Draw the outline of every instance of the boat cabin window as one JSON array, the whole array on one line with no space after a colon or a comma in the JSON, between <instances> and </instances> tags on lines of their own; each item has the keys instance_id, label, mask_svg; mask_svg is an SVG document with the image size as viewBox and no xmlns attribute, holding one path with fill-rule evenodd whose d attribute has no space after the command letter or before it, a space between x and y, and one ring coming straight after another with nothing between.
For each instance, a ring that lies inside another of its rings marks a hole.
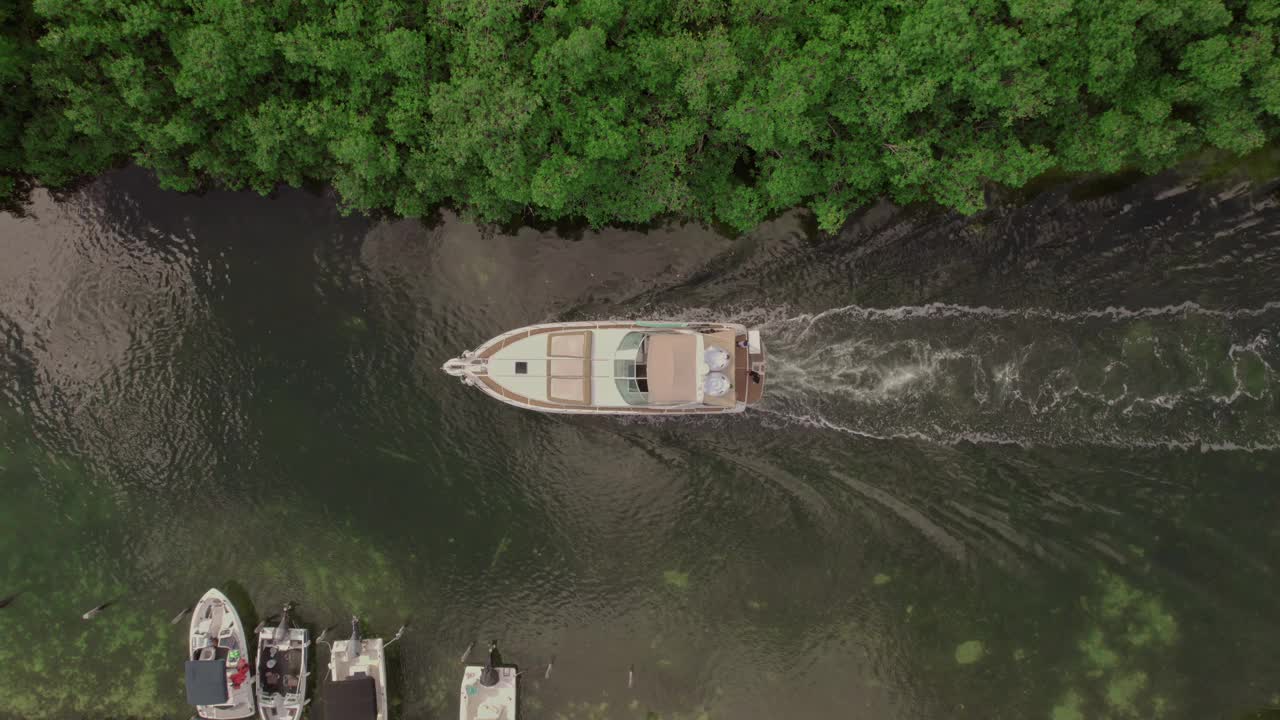
<instances>
[{"instance_id":1,"label":"boat cabin window","mask_svg":"<svg viewBox=\"0 0 1280 720\"><path fill-rule=\"evenodd\" d=\"M614 377L617 379L637 379L642 387L644 385L647 392L647 364L627 360L615 360Z\"/></svg>"},{"instance_id":2,"label":"boat cabin window","mask_svg":"<svg viewBox=\"0 0 1280 720\"><path fill-rule=\"evenodd\" d=\"M647 333L639 332L630 332L625 335L621 341L618 348L618 355L624 355L636 350L638 356L642 356L648 335Z\"/></svg>"},{"instance_id":3,"label":"boat cabin window","mask_svg":"<svg viewBox=\"0 0 1280 720\"><path fill-rule=\"evenodd\" d=\"M647 404L648 381L646 373L647 369L646 364L628 360L616 360L614 376L617 389L624 399L630 404Z\"/></svg>"},{"instance_id":4,"label":"boat cabin window","mask_svg":"<svg viewBox=\"0 0 1280 720\"><path fill-rule=\"evenodd\" d=\"M637 372L632 367L638 368L638 375L643 377L647 356L648 335L644 333L637 333L633 332L626 335L620 344L616 356L616 376L637 376ZM630 363L624 373L622 363L625 361Z\"/></svg>"},{"instance_id":5,"label":"boat cabin window","mask_svg":"<svg viewBox=\"0 0 1280 720\"><path fill-rule=\"evenodd\" d=\"M614 377L617 390L626 402L633 405L648 405L648 386L646 356L648 333L632 332L626 334L619 344L614 363Z\"/></svg>"},{"instance_id":6,"label":"boat cabin window","mask_svg":"<svg viewBox=\"0 0 1280 720\"><path fill-rule=\"evenodd\" d=\"M647 382L641 379L631 378L616 378L615 381L618 392L627 403L633 405L648 405L647 390Z\"/></svg>"}]
</instances>

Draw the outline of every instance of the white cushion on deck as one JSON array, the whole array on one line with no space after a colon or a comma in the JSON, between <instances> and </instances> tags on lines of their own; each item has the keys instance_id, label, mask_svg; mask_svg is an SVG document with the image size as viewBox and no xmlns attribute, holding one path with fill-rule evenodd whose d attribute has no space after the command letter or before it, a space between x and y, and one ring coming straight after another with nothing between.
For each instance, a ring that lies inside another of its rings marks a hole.
<instances>
[{"instance_id":1,"label":"white cushion on deck","mask_svg":"<svg viewBox=\"0 0 1280 720\"><path fill-rule=\"evenodd\" d=\"M549 378L549 400L585 404L589 402L588 393L588 380L580 378Z\"/></svg>"},{"instance_id":2,"label":"white cushion on deck","mask_svg":"<svg viewBox=\"0 0 1280 720\"><path fill-rule=\"evenodd\" d=\"M588 356L590 331L567 333L554 333L549 336L548 343L548 355L554 356L583 358Z\"/></svg>"},{"instance_id":3,"label":"white cushion on deck","mask_svg":"<svg viewBox=\"0 0 1280 720\"><path fill-rule=\"evenodd\" d=\"M552 358L549 362L549 375L556 377L582 377L584 373L584 366L582 360L571 358Z\"/></svg>"}]
</instances>

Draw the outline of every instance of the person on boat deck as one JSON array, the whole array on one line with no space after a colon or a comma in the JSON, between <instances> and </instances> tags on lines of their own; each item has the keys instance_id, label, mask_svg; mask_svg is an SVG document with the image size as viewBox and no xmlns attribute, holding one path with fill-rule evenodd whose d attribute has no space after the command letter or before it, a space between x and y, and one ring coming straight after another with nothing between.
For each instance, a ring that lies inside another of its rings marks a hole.
<instances>
[{"instance_id":1,"label":"person on boat deck","mask_svg":"<svg viewBox=\"0 0 1280 720\"><path fill-rule=\"evenodd\" d=\"M736 347L745 349L749 349L749 341L745 339L736 343Z\"/></svg>"},{"instance_id":2,"label":"person on boat deck","mask_svg":"<svg viewBox=\"0 0 1280 720\"><path fill-rule=\"evenodd\" d=\"M757 371L753 370L749 370L748 375L751 380L754 384L760 384L762 380L761 374Z\"/></svg>"}]
</instances>

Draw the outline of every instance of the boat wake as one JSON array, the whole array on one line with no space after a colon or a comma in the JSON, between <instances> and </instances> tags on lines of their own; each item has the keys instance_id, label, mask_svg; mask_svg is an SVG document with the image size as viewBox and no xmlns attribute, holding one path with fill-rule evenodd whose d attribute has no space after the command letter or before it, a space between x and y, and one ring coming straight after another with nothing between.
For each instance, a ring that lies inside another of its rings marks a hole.
<instances>
[{"instance_id":1,"label":"boat wake","mask_svg":"<svg viewBox=\"0 0 1280 720\"><path fill-rule=\"evenodd\" d=\"M1142 309L1110 308L1080 312L959 306L943 304L880 309L852 306L804 315L746 313L739 321L759 324L770 354L768 387L759 409L771 418L875 438L912 438L951 444L959 442L1260 450L1280 448L1280 302L1249 309L1218 310L1187 304Z\"/></svg>"}]
</instances>

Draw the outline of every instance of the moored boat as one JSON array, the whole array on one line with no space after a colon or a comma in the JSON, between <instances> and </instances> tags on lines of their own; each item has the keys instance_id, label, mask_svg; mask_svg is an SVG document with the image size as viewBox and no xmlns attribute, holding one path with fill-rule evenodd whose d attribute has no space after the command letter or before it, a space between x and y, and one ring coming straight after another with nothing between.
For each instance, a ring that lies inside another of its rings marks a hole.
<instances>
[{"instance_id":1,"label":"moored boat","mask_svg":"<svg viewBox=\"0 0 1280 720\"><path fill-rule=\"evenodd\" d=\"M459 719L464 720L517 720L519 671L516 665L503 663L496 641L490 643L486 662L482 665L469 665L465 667L461 687Z\"/></svg>"},{"instance_id":2,"label":"moored boat","mask_svg":"<svg viewBox=\"0 0 1280 720\"><path fill-rule=\"evenodd\" d=\"M404 631L403 626L389 643L379 638L362 638L358 617L352 617L352 636L347 640L334 641L330 648L328 681L323 689L324 715L327 720L388 720L386 661L385 649L399 639Z\"/></svg>"},{"instance_id":3,"label":"moored boat","mask_svg":"<svg viewBox=\"0 0 1280 720\"><path fill-rule=\"evenodd\" d=\"M257 678L257 697L259 714L262 720L299 720L306 703L307 657L310 644L309 632L304 628L292 627L289 618L289 607L285 605L279 625L271 628L262 628L258 631L256 660Z\"/></svg>"},{"instance_id":4,"label":"moored boat","mask_svg":"<svg viewBox=\"0 0 1280 720\"><path fill-rule=\"evenodd\" d=\"M244 628L236 611L224 594L211 588L201 599L192 613L189 635L189 652L185 670L188 702L195 706L198 717L210 720L234 720L251 717L255 710L252 669L249 663Z\"/></svg>"},{"instance_id":5,"label":"moored boat","mask_svg":"<svg viewBox=\"0 0 1280 720\"><path fill-rule=\"evenodd\" d=\"M444 364L443 370L503 402L530 410L557 413L647 415L739 413L762 398L766 369L765 351L759 332L738 324L641 321L552 323L529 326L504 333Z\"/></svg>"}]
</instances>

